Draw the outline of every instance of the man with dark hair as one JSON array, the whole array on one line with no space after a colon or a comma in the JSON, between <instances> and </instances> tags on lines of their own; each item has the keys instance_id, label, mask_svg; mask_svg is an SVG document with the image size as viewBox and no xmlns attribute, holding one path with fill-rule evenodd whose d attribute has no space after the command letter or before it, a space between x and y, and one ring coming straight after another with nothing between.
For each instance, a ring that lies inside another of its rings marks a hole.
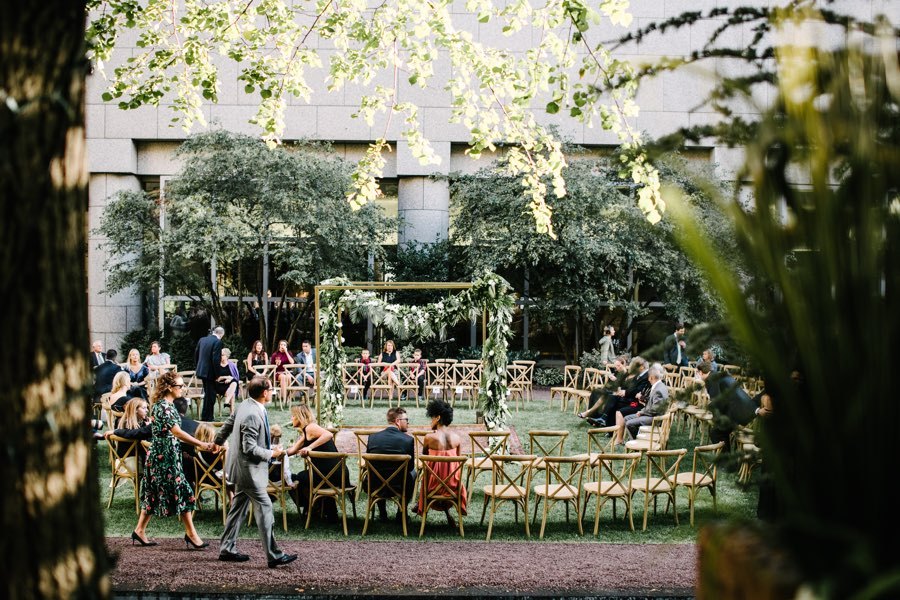
<instances>
[{"instance_id":1,"label":"man with dark hair","mask_svg":"<svg viewBox=\"0 0 900 600\"><path fill-rule=\"evenodd\" d=\"M209 422L214 420L214 410L217 394L216 390L217 370L221 362L221 357L223 346L222 339L225 333L223 327L216 327L211 334L200 339L195 350L196 376L203 380L204 397L200 420Z\"/></svg>"},{"instance_id":2,"label":"man with dark hair","mask_svg":"<svg viewBox=\"0 0 900 600\"><path fill-rule=\"evenodd\" d=\"M95 369L95 398L99 399L102 394L109 393L112 388L112 384L116 374L124 370L116 361L117 353L115 349L109 349L105 356L105 361Z\"/></svg>"},{"instance_id":3,"label":"man with dark hair","mask_svg":"<svg viewBox=\"0 0 900 600\"><path fill-rule=\"evenodd\" d=\"M709 404L709 409L713 414L713 420L710 430L710 443L716 443L722 441L727 442L723 451L728 452L729 446L728 441L733 430L739 425L743 426L751 422L756 415L757 404L734 378L726 371L713 372L710 363L702 361L696 367L697 376L704 382L710 399Z\"/></svg>"},{"instance_id":4,"label":"man with dark hair","mask_svg":"<svg viewBox=\"0 0 900 600\"><path fill-rule=\"evenodd\" d=\"M688 366L688 361L686 348L685 327L684 323L676 323L673 333L666 338L664 344L664 359L666 364L672 364L678 366Z\"/></svg>"},{"instance_id":5,"label":"man with dark hair","mask_svg":"<svg viewBox=\"0 0 900 600\"><path fill-rule=\"evenodd\" d=\"M188 408L188 401L185 397L174 398L173 403L181 419L180 428L191 436L195 435L199 423L193 419L186 416ZM193 451L194 446L187 444L181 444L184 449L190 448Z\"/></svg>"},{"instance_id":6,"label":"man with dark hair","mask_svg":"<svg viewBox=\"0 0 900 600\"><path fill-rule=\"evenodd\" d=\"M368 439L367 452L375 454L393 454L400 455L405 454L411 457L410 467L405 482L408 500L410 500L414 489L416 476L414 468L415 452L415 443L413 437L407 433L409 420L406 411L400 407L391 407L387 413L388 427L381 431L371 434ZM377 502L381 520L387 520L386 501L383 499ZM398 510L397 519L402 515Z\"/></svg>"},{"instance_id":7,"label":"man with dark hair","mask_svg":"<svg viewBox=\"0 0 900 600\"><path fill-rule=\"evenodd\" d=\"M236 544L240 529L252 504L260 536L262 540L270 568L288 564L297 559L297 554L286 554L279 549L273 534L274 519L271 500L267 492L269 480L269 462L285 455L285 450L279 446L271 448L270 427L266 406L271 397L271 384L266 378L258 376L251 379L248 385L249 399L239 404L237 409L222 426L215 438L216 445L221 446L227 438L229 442L225 468L227 479L235 485L235 491L221 540L219 560L227 562L246 562L250 557L237 551Z\"/></svg>"},{"instance_id":8,"label":"man with dark hair","mask_svg":"<svg viewBox=\"0 0 900 600\"><path fill-rule=\"evenodd\" d=\"M303 340L301 344L301 351L293 358L296 364L304 365L303 371L304 375L304 384L311 386L315 386L315 379L316 357L315 350L311 348L310 340Z\"/></svg>"}]
</instances>

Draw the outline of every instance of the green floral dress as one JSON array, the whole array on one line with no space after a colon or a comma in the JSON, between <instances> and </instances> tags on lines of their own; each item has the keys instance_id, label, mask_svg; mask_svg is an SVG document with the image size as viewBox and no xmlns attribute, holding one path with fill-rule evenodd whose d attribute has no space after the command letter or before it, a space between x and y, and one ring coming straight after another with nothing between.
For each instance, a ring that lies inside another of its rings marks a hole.
<instances>
[{"instance_id":1,"label":"green floral dress","mask_svg":"<svg viewBox=\"0 0 900 600\"><path fill-rule=\"evenodd\" d=\"M141 497L141 507L149 514L157 516L172 516L196 510L194 492L183 471L181 452L179 442L172 433L171 428L180 424L180 417L173 404L161 399L151 408L152 424L152 441L147 455L142 482Z\"/></svg>"}]
</instances>

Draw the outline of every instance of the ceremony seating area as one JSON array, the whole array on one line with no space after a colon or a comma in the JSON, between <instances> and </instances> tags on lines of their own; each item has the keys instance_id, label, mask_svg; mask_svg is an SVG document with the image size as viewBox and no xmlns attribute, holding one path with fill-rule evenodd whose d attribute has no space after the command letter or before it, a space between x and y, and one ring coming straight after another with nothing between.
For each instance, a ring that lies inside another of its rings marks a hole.
<instances>
[{"instance_id":1,"label":"ceremony seating area","mask_svg":"<svg viewBox=\"0 0 900 600\"><path fill-rule=\"evenodd\" d=\"M279 537L318 538L363 536L384 539L403 538L412 531L427 538L536 539L564 540L595 536L603 540L640 541L641 534L671 541L695 540L697 525L721 514L750 516L756 505L753 492L740 488L736 473L723 473L710 466L709 453L721 452L722 444L711 450L692 439L689 428L675 426L683 413L674 407L656 424L629 441L625 451L613 452L609 428L590 428L559 402L549 409L549 389L522 393L520 412L513 412L512 431L493 435L472 424L477 417L464 393L457 395L452 363L429 370L427 395L434 394L434 386L456 402L454 426L464 434L464 456L458 461L467 496L469 515L457 519L455 530L447 527L442 511L429 510L424 520L411 514L422 491L421 476L409 498L387 501L396 504L405 500L408 508L405 518L382 523L373 507L379 493L379 479L359 476L371 472L366 455L366 436L384 428L388 397L369 400L361 407L349 396L345 416L347 427L337 431L339 458L348 465L349 480L330 485L325 473L318 474L313 494L338 500L338 524L325 522L316 507L298 519L297 509L285 490L271 489ZM203 500L194 520L204 535L219 536L227 497L221 481L212 477L221 466L198 473L197 486ZM101 461L108 521L112 530L133 526L135 499L129 492L133 481L117 476L116 495L111 498L111 469L121 457ZM417 440L416 472L420 475L427 468L421 459L421 438L428 431L423 402L418 409L413 397L401 402L410 414L410 432ZM283 426L286 445L295 435L284 408L270 406L271 422ZM309 467L301 457L290 458L293 473ZM634 513L641 520L642 530L633 531ZM395 387L391 404L396 405L398 393ZM159 528L169 527L167 520L160 520ZM448 500L433 496L426 501ZM579 380L574 389L584 389Z\"/></svg>"}]
</instances>

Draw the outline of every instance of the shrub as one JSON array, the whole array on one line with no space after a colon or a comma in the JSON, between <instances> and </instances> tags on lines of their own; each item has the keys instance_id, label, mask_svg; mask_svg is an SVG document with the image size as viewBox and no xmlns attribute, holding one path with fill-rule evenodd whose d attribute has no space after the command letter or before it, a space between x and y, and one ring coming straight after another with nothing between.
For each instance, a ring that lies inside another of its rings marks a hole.
<instances>
[{"instance_id":1,"label":"shrub","mask_svg":"<svg viewBox=\"0 0 900 600\"><path fill-rule=\"evenodd\" d=\"M579 360L579 364L583 369L588 368L606 369L606 364L601 362L599 349L595 349L590 351L589 351L582 354Z\"/></svg>"},{"instance_id":2,"label":"shrub","mask_svg":"<svg viewBox=\"0 0 900 600\"><path fill-rule=\"evenodd\" d=\"M564 376L561 370L554 368L536 368L534 374L533 381L536 386L547 387L563 384Z\"/></svg>"}]
</instances>

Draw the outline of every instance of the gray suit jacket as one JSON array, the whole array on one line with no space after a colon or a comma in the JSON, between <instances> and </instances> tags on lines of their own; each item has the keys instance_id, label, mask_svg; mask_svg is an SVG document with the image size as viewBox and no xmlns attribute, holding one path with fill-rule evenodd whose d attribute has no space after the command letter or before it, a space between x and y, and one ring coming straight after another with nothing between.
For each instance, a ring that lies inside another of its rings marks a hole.
<instances>
[{"instance_id":1,"label":"gray suit jacket","mask_svg":"<svg viewBox=\"0 0 900 600\"><path fill-rule=\"evenodd\" d=\"M668 402L668 389L664 382L660 382L650 391L645 407L639 411L639 414L645 416L659 416L665 413Z\"/></svg>"},{"instance_id":2,"label":"gray suit jacket","mask_svg":"<svg viewBox=\"0 0 900 600\"><path fill-rule=\"evenodd\" d=\"M221 445L227 437L228 445L225 468L227 479L232 482L239 488L255 488L265 490L269 478L268 474L269 462L274 452L266 447L267 434L263 414L264 406L251 398L238 404L238 408L222 426L216 436L215 443Z\"/></svg>"}]
</instances>

